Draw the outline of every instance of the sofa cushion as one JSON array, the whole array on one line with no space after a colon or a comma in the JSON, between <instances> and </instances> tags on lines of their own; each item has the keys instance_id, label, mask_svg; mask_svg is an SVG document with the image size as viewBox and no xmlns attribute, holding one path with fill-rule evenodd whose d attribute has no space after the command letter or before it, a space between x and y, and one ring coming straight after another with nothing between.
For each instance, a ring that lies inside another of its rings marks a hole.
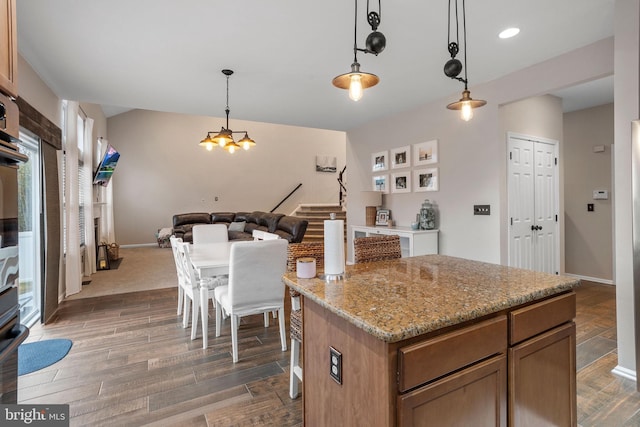
<instances>
[{"instance_id":1,"label":"sofa cushion","mask_svg":"<svg viewBox=\"0 0 640 427\"><path fill-rule=\"evenodd\" d=\"M211 218L209 213L186 213L182 214L177 214L173 216L173 226L174 228L188 224L198 224L202 223L207 224L211 222Z\"/></svg>"},{"instance_id":2,"label":"sofa cushion","mask_svg":"<svg viewBox=\"0 0 640 427\"><path fill-rule=\"evenodd\" d=\"M249 222L249 217L250 213L246 212L236 212L235 215L234 221L240 221ZM255 221L254 221L254 222L258 223Z\"/></svg>"},{"instance_id":3,"label":"sofa cushion","mask_svg":"<svg viewBox=\"0 0 640 427\"><path fill-rule=\"evenodd\" d=\"M247 220L246 218L247 223L253 223L259 225L259 219L263 212L257 211L253 211L255 212L248 213L246 216Z\"/></svg>"},{"instance_id":4,"label":"sofa cushion","mask_svg":"<svg viewBox=\"0 0 640 427\"><path fill-rule=\"evenodd\" d=\"M284 214L280 214L263 212L258 218L258 224L264 227L266 227L268 232L274 233L278 227L278 223L281 218L285 216Z\"/></svg>"},{"instance_id":5,"label":"sofa cushion","mask_svg":"<svg viewBox=\"0 0 640 427\"><path fill-rule=\"evenodd\" d=\"M282 238L287 240L291 243L298 243L302 241L308 225L308 221L304 219L291 216L283 216L279 221L277 230L274 232Z\"/></svg>"},{"instance_id":6,"label":"sofa cushion","mask_svg":"<svg viewBox=\"0 0 640 427\"><path fill-rule=\"evenodd\" d=\"M232 223L235 219L235 213L231 212L213 212L215 213L211 213L211 222L214 223Z\"/></svg>"},{"instance_id":7,"label":"sofa cushion","mask_svg":"<svg viewBox=\"0 0 640 427\"><path fill-rule=\"evenodd\" d=\"M234 231L230 230L228 234L229 240L229 241L246 240L253 240L253 238L251 234L246 232L238 231Z\"/></svg>"},{"instance_id":8,"label":"sofa cushion","mask_svg":"<svg viewBox=\"0 0 640 427\"><path fill-rule=\"evenodd\" d=\"M229 232L234 231L238 231L243 232L245 228L246 222L244 221L241 221L237 222L231 222L228 227Z\"/></svg>"}]
</instances>

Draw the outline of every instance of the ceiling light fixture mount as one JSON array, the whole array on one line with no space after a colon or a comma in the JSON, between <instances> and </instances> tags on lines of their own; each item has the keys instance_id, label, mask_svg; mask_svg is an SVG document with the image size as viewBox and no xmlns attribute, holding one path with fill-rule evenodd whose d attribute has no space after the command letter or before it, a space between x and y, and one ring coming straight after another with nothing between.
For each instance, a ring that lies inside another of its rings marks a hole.
<instances>
[{"instance_id":1,"label":"ceiling light fixture mount","mask_svg":"<svg viewBox=\"0 0 640 427\"><path fill-rule=\"evenodd\" d=\"M206 137L198 144L204 147L209 151L213 150L217 145L223 148L232 154L237 150L241 148L247 150L256 145L255 141L248 137L248 132L244 130L238 131L234 131L229 128L229 115L230 111L229 106L229 77L234 73L233 70L227 69L223 69L222 72L226 77L226 107L225 111L226 115L226 127L223 126L218 134L214 131L208 131ZM244 137L236 143L233 138L233 133L245 133ZM215 133L215 137L211 135Z\"/></svg>"},{"instance_id":2,"label":"ceiling light fixture mount","mask_svg":"<svg viewBox=\"0 0 640 427\"><path fill-rule=\"evenodd\" d=\"M461 110L461 117L466 121L470 120L473 116L473 109L481 107L485 105L487 101L481 100L475 100L471 98L468 88L467 65L467 48L466 29L465 0L462 0L462 8L464 64L455 57L459 51L458 0L455 0L455 41L451 41L451 10L452 12L451 0L449 0L448 15L448 48L451 58L445 63L444 70L444 74L448 77L464 83L464 89L462 93L462 98L458 101L448 104L447 108L453 110ZM464 68L464 78L458 77Z\"/></svg>"},{"instance_id":3,"label":"ceiling light fixture mount","mask_svg":"<svg viewBox=\"0 0 640 427\"><path fill-rule=\"evenodd\" d=\"M332 80L333 85L339 88L349 90L349 96L352 100L357 101L362 97L364 89L374 86L379 82L379 78L374 74L360 71L360 65L357 58L357 52L359 51L376 55L376 56L384 50L386 46L386 38L381 32L377 31L381 18L381 0L378 0L378 12L370 11L369 6L369 0L367 0L367 20L372 29L366 40L366 49L357 48L357 0L354 0L355 8L354 31L354 45L353 49L354 55L354 60L351 66L351 72L339 75Z\"/></svg>"}]
</instances>

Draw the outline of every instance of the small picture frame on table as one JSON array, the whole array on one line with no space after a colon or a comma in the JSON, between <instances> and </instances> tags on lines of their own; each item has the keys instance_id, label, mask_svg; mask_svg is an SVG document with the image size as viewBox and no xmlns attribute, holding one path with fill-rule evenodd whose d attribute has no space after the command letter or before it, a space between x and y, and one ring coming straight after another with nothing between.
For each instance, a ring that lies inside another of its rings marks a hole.
<instances>
[{"instance_id":1,"label":"small picture frame on table","mask_svg":"<svg viewBox=\"0 0 640 427\"><path fill-rule=\"evenodd\" d=\"M390 216L390 211L387 209L378 209L376 213L376 226L386 226L389 224Z\"/></svg>"}]
</instances>

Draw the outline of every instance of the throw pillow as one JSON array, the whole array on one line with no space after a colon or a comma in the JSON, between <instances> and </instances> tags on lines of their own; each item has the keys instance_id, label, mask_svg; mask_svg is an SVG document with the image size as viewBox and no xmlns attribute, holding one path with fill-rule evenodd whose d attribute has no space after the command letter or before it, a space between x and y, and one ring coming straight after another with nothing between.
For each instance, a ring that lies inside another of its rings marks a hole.
<instances>
[{"instance_id":1,"label":"throw pillow","mask_svg":"<svg viewBox=\"0 0 640 427\"><path fill-rule=\"evenodd\" d=\"M229 225L229 231L238 231L243 232L245 227L246 222L244 221L240 222L231 222Z\"/></svg>"}]
</instances>

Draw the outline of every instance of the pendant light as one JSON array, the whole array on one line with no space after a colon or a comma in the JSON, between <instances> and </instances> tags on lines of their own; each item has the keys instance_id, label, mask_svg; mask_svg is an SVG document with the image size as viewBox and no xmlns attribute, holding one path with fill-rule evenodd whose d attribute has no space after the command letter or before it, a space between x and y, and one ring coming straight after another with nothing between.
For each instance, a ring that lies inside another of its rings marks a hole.
<instances>
[{"instance_id":1,"label":"pendant light","mask_svg":"<svg viewBox=\"0 0 640 427\"><path fill-rule=\"evenodd\" d=\"M227 102L225 111L226 115L226 128L223 126L219 132L213 136L214 131L209 131L204 139L198 144L204 147L209 151L213 150L216 146L223 148L231 154L240 149L247 150L256 145L255 141L248 137L248 132L244 130L240 131L234 131L229 128L229 115L230 111L229 106L229 78L233 73L233 71L228 69L223 69L222 72L226 77L227 81L226 92L226 100ZM233 133L245 133L244 137L236 143L233 138Z\"/></svg>"},{"instance_id":2,"label":"pendant light","mask_svg":"<svg viewBox=\"0 0 640 427\"><path fill-rule=\"evenodd\" d=\"M382 33L377 31L381 17L381 0L378 1L379 3L378 9L380 13L369 10L369 0L367 0L367 19L372 29L372 33L366 38L366 49L361 49L357 47L357 0L354 0L355 8L354 37L354 45L353 49L354 55L354 61L351 66L351 72L339 75L332 80L333 85L339 88L349 90L349 97L354 101L358 101L362 97L364 89L374 86L379 82L379 78L374 74L360 71L360 65L357 59L357 52L371 53L377 56L386 47L386 38Z\"/></svg>"},{"instance_id":3,"label":"pendant light","mask_svg":"<svg viewBox=\"0 0 640 427\"><path fill-rule=\"evenodd\" d=\"M462 0L463 39L464 57L464 65L455 57L459 51L459 41L458 37L459 33L458 16L458 0L455 0L455 32L456 42L451 42L451 30L450 26L451 20L451 0L449 0L448 15L448 50L452 58L446 62L444 68L444 74L448 77L455 79L464 83L464 89L462 93L462 98L458 101L448 104L447 108L453 110L461 110L461 116L463 120L468 121L473 117L473 109L481 107L485 105L487 101L481 100L475 100L471 98L468 88L467 65L467 49L466 28L465 5L465 0ZM464 79L458 76L464 67Z\"/></svg>"}]
</instances>

